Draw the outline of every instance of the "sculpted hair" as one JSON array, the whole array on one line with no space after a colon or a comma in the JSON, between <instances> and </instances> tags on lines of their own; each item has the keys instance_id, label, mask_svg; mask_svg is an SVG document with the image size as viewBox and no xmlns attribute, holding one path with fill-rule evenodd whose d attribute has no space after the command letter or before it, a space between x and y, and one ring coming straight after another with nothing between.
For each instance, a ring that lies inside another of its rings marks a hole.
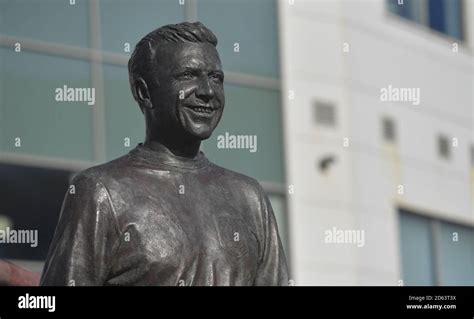
<instances>
[{"instance_id":1,"label":"sculpted hair","mask_svg":"<svg viewBox=\"0 0 474 319\"><path fill-rule=\"evenodd\" d=\"M138 102L135 83L138 78L143 78L149 85L153 79L152 74L158 63L156 56L157 51L161 45L165 45L168 43L182 43L186 42L199 43L209 43L216 47L218 42L216 37L212 31L199 22L192 23L188 22L166 25L151 32L141 39L137 44L128 62L129 78L130 85L134 99Z\"/></svg>"}]
</instances>

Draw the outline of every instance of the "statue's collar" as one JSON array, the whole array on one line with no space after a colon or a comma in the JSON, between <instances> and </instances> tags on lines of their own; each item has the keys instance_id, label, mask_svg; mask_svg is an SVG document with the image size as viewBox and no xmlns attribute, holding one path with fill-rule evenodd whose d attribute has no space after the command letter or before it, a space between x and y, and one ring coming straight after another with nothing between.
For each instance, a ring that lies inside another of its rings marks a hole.
<instances>
[{"instance_id":1,"label":"statue's collar","mask_svg":"<svg viewBox=\"0 0 474 319\"><path fill-rule=\"evenodd\" d=\"M155 163L187 170L199 169L209 165L209 161L201 150L195 158L187 158L174 155L171 151L161 144L157 143L153 143L152 147L145 143L139 143L135 149L131 151L132 154L137 155L148 162Z\"/></svg>"}]
</instances>

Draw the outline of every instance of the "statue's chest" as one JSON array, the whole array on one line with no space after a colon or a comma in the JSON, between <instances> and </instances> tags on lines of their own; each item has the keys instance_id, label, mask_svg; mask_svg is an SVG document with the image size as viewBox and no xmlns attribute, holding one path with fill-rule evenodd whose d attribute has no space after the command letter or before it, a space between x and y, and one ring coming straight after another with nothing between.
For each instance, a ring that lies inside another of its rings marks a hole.
<instances>
[{"instance_id":1,"label":"statue's chest","mask_svg":"<svg viewBox=\"0 0 474 319\"><path fill-rule=\"evenodd\" d=\"M144 276L152 276L151 280L166 284L202 284L213 283L220 275L228 279L232 276L240 276L249 277L256 270L260 246L254 225L239 212L237 203L224 203L215 199L211 206L209 201L188 201L184 198L177 196L144 201L134 209L123 228L123 240L118 251L120 259L128 259L135 269Z\"/></svg>"}]
</instances>

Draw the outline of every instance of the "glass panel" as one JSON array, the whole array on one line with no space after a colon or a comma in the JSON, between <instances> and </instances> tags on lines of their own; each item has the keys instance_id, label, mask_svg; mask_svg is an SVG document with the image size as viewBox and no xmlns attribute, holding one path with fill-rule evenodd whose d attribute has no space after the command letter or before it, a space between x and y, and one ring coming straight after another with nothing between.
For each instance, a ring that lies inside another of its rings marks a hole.
<instances>
[{"instance_id":1,"label":"glass panel","mask_svg":"<svg viewBox=\"0 0 474 319\"><path fill-rule=\"evenodd\" d=\"M445 33L445 15L444 17L445 9L445 2L442 0L429 0L428 4L429 18L429 25L431 28L441 32Z\"/></svg>"},{"instance_id":2,"label":"glass panel","mask_svg":"<svg viewBox=\"0 0 474 319\"><path fill-rule=\"evenodd\" d=\"M405 0L399 4L399 0L387 0L388 8L389 11L400 16L413 21L421 22L421 10L423 3L418 0Z\"/></svg>"},{"instance_id":3,"label":"glass panel","mask_svg":"<svg viewBox=\"0 0 474 319\"><path fill-rule=\"evenodd\" d=\"M157 28L167 24L176 23L181 23L184 19L184 5L180 5L178 0L138 0L134 1L128 0L101 0L101 11L102 45L104 50L116 52L127 53L124 49L124 43L130 43L130 51L133 51L135 45L143 36Z\"/></svg>"},{"instance_id":4,"label":"glass panel","mask_svg":"<svg viewBox=\"0 0 474 319\"><path fill-rule=\"evenodd\" d=\"M461 0L450 0L445 2L445 29L447 34L451 36L459 39L463 39L462 28L463 23L461 7L462 8Z\"/></svg>"},{"instance_id":5,"label":"glass panel","mask_svg":"<svg viewBox=\"0 0 474 319\"><path fill-rule=\"evenodd\" d=\"M429 219L405 212L401 209L400 220L400 230L401 250L403 277L404 285L414 286L417 285L435 285L435 277L433 264L432 247L432 240L431 223Z\"/></svg>"},{"instance_id":6,"label":"glass panel","mask_svg":"<svg viewBox=\"0 0 474 319\"><path fill-rule=\"evenodd\" d=\"M226 104L222 120L209 140L204 143L204 151L211 160L222 166L260 180L280 183L284 183L281 121L280 93L276 91L241 87L232 85L225 85ZM244 138L240 142L232 144L232 140L236 141L240 137ZM256 138L256 143L252 143Z\"/></svg>"},{"instance_id":7,"label":"glass panel","mask_svg":"<svg viewBox=\"0 0 474 319\"><path fill-rule=\"evenodd\" d=\"M30 243L0 244L0 258L35 260L45 260L58 220L63 198L68 188L70 172L61 170L55 170L21 166L0 164L0 228L14 230L27 230L30 235ZM25 201L25 194L29 195ZM36 246L34 241L36 236ZM35 236L34 231L37 231Z\"/></svg>"},{"instance_id":8,"label":"glass panel","mask_svg":"<svg viewBox=\"0 0 474 319\"><path fill-rule=\"evenodd\" d=\"M129 85L128 74L127 68L118 66L104 65L104 78L105 98L106 120L106 130L107 160L114 159L127 153L139 143L144 141L145 131L144 117L138 105L133 98Z\"/></svg>"},{"instance_id":9,"label":"glass panel","mask_svg":"<svg viewBox=\"0 0 474 319\"><path fill-rule=\"evenodd\" d=\"M91 106L86 102L56 102L56 89L63 89L65 85L69 88L90 88L90 64L85 62L25 52L16 53L12 50L2 49L0 55L3 62L0 78L3 88L3 93L0 97L2 138L0 148L5 151L44 156L92 160L93 156Z\"/></svg>"},{"instance_id":10,"label":"glass panel","mask_svg":"<svg viewBox=\"0 0 474 319\"><path fill-rule=\"evenodd\" d=\"M198 19L211 29L218 38L218 49L220 53L224 69L237 72L253 74L271 77L278 77L279 73L276 4L274 0L198 0ZM234 51L236 42L239 46L239 52Z\"/></svg>"},{"instance_id":11,"label":"glass panel","mask_svg":"<svg viewBox=\"0 0 474 319\"><path fill-rule=\"evenodd\" d=\"M443 223L441 227L440 255L441 257L441 283L444 285L474 285L474 231L469 228L451 224Z\"/></svg>"},{"instance_id":12,"label":"glass panel","mask_svg":"<svg viewBox=\"0 0 474 319\"><path fill-rule=\"evenodd\" d=\"M1 33L9 35L35 39L84 47L88 47L89 43L88 39L89 29L88 25L89 23L87 1L76 0L74 5L70 5L70 0L43 0L39 1L25 0L0 0L0 27Z\"/></svg>"}]
</instances>

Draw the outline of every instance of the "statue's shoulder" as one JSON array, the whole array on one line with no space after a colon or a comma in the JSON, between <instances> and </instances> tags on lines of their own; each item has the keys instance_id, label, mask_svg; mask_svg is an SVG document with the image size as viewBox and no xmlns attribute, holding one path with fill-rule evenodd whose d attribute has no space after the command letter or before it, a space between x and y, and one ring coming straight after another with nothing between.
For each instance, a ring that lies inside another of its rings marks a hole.
<instances>
[{"instance_id":1,"label":"statue's shoulder","mask_svg":"<svg viewBox=\"0 0 474 319\"><path fill-rule=\"evenodd\" d=\"M105 185L113 184L114 181L118 181L134 173L131 172L132 166L129 160L128 154L123 156L105 163L90 167L78 173L74 176L73 181L80 182L92 182L101 183Z\"/></svg>"},{"instance_id":2,"label":"statue's shoulder","mask_svg":"<svg viewBox=\"0 0 474 319\"><path fill-rule=\"evenodd\" d=\"M215 177L221 185L230 187L232 189L236 190L240 190L246 193L253 195L262 196L264 193L263 188L259 182L256 179L238 172L222 167L216 164L212 163L213 169L215 173Z\"/></svg>"}]
</instances>

